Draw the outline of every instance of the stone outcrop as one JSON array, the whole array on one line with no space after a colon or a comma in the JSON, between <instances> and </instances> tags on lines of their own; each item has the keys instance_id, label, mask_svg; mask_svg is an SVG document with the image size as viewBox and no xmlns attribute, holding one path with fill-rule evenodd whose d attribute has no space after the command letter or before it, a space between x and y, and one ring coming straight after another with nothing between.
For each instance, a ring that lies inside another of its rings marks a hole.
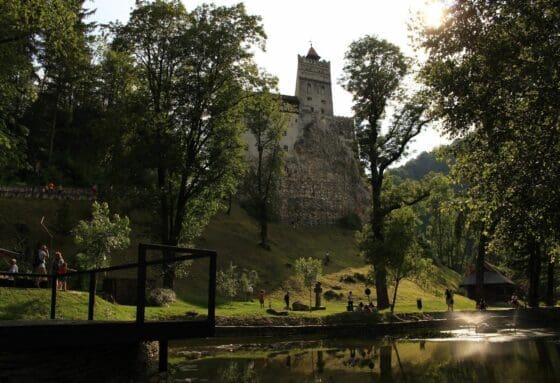
<instances>
[{"instance_id":1,"label":"stone outcrop","mask_svg":"<svg viewBox=\"0 0 560 383\"><path fill-rule=\"evenodd\" d=\"M368 194L361 177L356 154L352 146L354 145L352 123L350 119L327 117L312 115L306 117L300 138L295 143L293 151L286 161L285 171L280 184L280 197L279 216L281 221L295 225L303 225L332 224L344 217L354 214L365 220Z\"/></svg>"}]
</instances>

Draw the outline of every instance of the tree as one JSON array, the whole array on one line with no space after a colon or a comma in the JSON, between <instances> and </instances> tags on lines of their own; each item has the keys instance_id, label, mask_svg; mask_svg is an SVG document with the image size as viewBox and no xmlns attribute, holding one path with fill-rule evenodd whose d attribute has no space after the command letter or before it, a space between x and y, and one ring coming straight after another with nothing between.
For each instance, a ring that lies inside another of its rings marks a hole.
<instances>
[{"instance_id":1,"label":"tree","mask_svg":"<svg viewBox=\"0 0 560 383\"><path fill-rule=\"evenodd\" d=\"M418 219L411 207L406 207L393 211L386 219L384 227L384 242L377 242L371 234L371 225L367 224L362 231L357 234L360 247L363 252L375 251L383 254L387 257L386 266L390 280L394 286L392 303L390 306L392 313L394 310L399 285L403 278L413 278L422 279L421 276L427 276L432 267L432 263L430 259L423 258L423 250L418 241ZM377 274L374 268L369 279L375 280Z\"/></svg>"},{"instance_id":2,"label":"tree","mask_svg":"<svg viewBox=\"0 0 560 383\"><path fill-rule=\"evenodd\" d=\"M52 54L62 57L66 55L75 47L78 34L75 28L78 17L76 6L79 1L54 0L50 1L36 0L23 1L15 0L0 1L0 167L3 178L13 175L16 171L26 167L25 148L29 125L22 123L22 118L36 97L36 83L42 68L42 56L47 46L51 49Z\"/></svg>"},{"instance_id":3,"label":"tree","mask_svg":"<svg viewBox=\"0 0 560 383\"><path fill-rule=\"evenodd\" d=\"M108 203L102 203L94 202L92 206L92 217L90 221L81 220L73 231L75 243L82 249L86 256L81 261L81 267L94 268L104 267L110 265L110 257L112 251L127 248L130 244L130 230L128 217L121 218L118 214L114 214L111 219Z\"/></svg>"},{"instance_id":4,"label":"tree","mask_svg":"<svg viewBox=\"0 0 560 383\"><path fill-rule=\"evenodd\" d=\"M309 257L308 258L300 257L295 262L295 270L298 277L302 284L309 289L309 293L310 299L309 309L311 310L312 304L312 291L313 287L316 283L322 274L322 263L320 260Z\"/></svg>"},{"instance_id":5,"label":"tree","mask_svg":"<svg viewBox=\"0 0 560 383\"><path fill-rule=\"evenodd\" d=\"M404 100L400 85L407 73L409 66L408 61L397 46L372 36L367 36L351 44L345 56L344 76L341 80L345 89L352 93L354 104L353 109L358 122L357 129L357 137L360 150L360 157L367 169L371 191L372 207L370 218L371 234L375 243L384 243L383 230L385 218L392 211L403 206L414 204L428 195L424 192L395 201L383 201L382 194L384 178L386 169L405 154L408 144L430 120L423 115L426 107L421 97L415 96ZM379 308L389 308L386 277L386 269L387 255L370 251L367 256L373 265L376 275L375 282ZM385 134L382 128L382 120L391 100L399 100L400 105L396 108Z\"/></svg>"},{"instance_id":6,"label":"tree","mask_svg":"<svg viewBox=\"0 0 560 383\"><path fill-rule=\"evenodd\" d=\"M158 231L160 242L170 245L192 242L201 232L210 218L222 205L224 198L235 190L243 168L243 154L240 139L242 132L240 105L257 83L262 83L252 59L252 47L263 43L265 37L259 17L247 15L242 3L231 7L201 6L188 14L179 0L169 1L158 0L152 3L138 2L127 25L117 27L113 48L120 52L126 52L132 57L137 73L138 88L136 98L143 101L143 108L131 123L129 133L123 137L127 151L125 164L135 170L131 174L145 191L144 197L147 205L154 207L158 217ZM169 267L164 278L164 286L173 288L174 269Z\"/></svg>"},{"instance_id":7,"label":"tree","mask_svg":"<svg viewBox=\"0 0 560 383\"><path fill-rule=\"evenodd\" d=\"M560 218L557 207L560 202L558 178L554 176L560 169L560 122L557 111L560 106L558 82L560 71L557 65L549 65L560 60L559 8L554 1L523 2L478 1L458 2L449 7L445 23L439 28L419 28L419 45L428 51L428 58L421 74L424 83L429 86L434 104L433 112L444 121L444 127L451 135L464 137L457 160L456 173L467 186L472 208L483 225L481 239L491 249L495 243L509 244L526 255L529 284L529 304L537 307L541 259L547 240L557 237ZM479 250L487 246L479 243ZM492 231L493 237L484 238Z\"/></svg>"},{"instance_id":8,"label":"tree","mask_svg":"<svg viewBox=\"0 0 560 383\"><path fill-rule=\"evenodd\" d=\"M284 152L281 147L280 142L282 135L286 128L286 122L281 110L281 100L276 96L265 91L248 99L244 105L244 113L247 129L255 140L254 144L257 154L255 158L249 158L248 171L245 180L245 194L249 197L247 202L254 211L260 226L260 247L269 248L268 239L268 225L274 210L274 203L283 162Z\"/></svg>"},{"instance_id":9,"label":"tree","mask_svg":"<svg viewBox=\"0 0 560 383\"><path fill-rule=\"evenodd\" d=\"M258 272L255 270L244 269L239 273L238 266L230 262L229 266L224 270L219 270L216 279L216 284L218 291L228 298L233 298L239 295L239 294L248 290L249 286L255 286L259 280Z\"/></svg>"}]
</instances>

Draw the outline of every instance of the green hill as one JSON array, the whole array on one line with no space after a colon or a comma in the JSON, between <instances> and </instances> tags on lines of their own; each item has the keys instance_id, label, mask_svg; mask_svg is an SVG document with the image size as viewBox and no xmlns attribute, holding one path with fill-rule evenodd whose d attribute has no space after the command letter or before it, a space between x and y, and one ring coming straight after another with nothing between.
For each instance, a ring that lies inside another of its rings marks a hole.
<instances>
[{"instance_id":1,"label":"green hill","mask_svg":"<svg viewBox=\"0 0 560 383\"><path fill-rule=\"evenodd\" d=\"M266 250L258 246L258 229L254 220L239 206L234 205L230 214L220 213L212 221L197 245L201 248L216 250L218 254L218 269L226 268L231 261L241 269L246 268L258 270L261 282L254 290L264 289L273 307L281 308L285 289L289 289L293 301L297 299L307 303L309 299L309 292L300 288L295 279L293 268L295 260L300 257L314 257L321 260L326 252L330 253L331 263L325 267L322 281L323 293L332 289L335 299L323 302L327 307L326 312L317 312L312 315L322 315L344 311L346 303L344 296L352 290L356 301L366 300L364 279L369 268L358 254L354 239L354 232L334 226L321 226L302 228L276 223L270 225L271 250ZM49 243L50 239L39 223L44 215L53 235L53 248L62 250L71 265L77 249L68 234L68 228L74 227L78 220L89 217L89 202L72 202L64 208L62 201L42 200L14 200L0 199L0 247L14 249L28 242L33 249L38 242ZM443 291L448 287L456 288L461 278L457 273L441 267L431 281L426 281L420 286L407 280L400 286L397 302L397 311L416 311L416 298L422 297L426 311L445 309ZM204 306L207 289L207 261L196 261L187 279L177 281L176 288L179 298L194 305ZM228 301L218 298L217 315L255 315L264 313L255 302ZM136 244L143 240L144 226L135 224L137 212L132 215L133 229L131 249L113 254L113 264L135 261L136 257ZM456 308L473 309L473 302L457 295ZM159 281L159 275L153 271L151 277ZM127 317L122 312L118 317ZM87 303L83 309L87 311Z\"/></svg>"}]
</instances>

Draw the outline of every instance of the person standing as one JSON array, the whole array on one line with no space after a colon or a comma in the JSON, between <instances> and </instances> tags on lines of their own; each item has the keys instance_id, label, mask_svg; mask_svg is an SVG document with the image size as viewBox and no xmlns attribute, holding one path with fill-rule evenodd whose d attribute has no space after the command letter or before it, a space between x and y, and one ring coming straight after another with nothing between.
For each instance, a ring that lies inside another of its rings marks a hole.
<instances>
[{"instance_id":1,"label":"person standing","mask_svg":"<svg viewBox=\"0 0 560 383\"><path fill-rule=\"evenodd\" d=\"M52 270L53 274L57 274L57 289L65 291L67 290L67 278L66 274L69 272L75 272L76 270L69 268L62 255L58 250L55 254L55 259L53 263L53 267Z\"/></svg>"},{"instance_id":2,"label":"person standing","mask_svg":"<svg viewBox=\"0 0 560 383\"><path fill-rule=\"evenodd\" d=\"M453 311L453 305L454 303L453 298L453 294L450 289L446 289L445 294L446 303L448 307L448 311Z\"/></svg>"},{"instance_id":3,"label":"person standing","mask_svg":"<svg viewBox=\"0 0 560 383\"><path fill-rule=\"evenodd\" d=\"M34 273L39 274L46 275L47 273L46 266L46 262L49 257L48 249L46 245L42 245L37 254L34 264ZM46 277L38 277L36 281L36 285L39 289L41 282L46 281Z\"/></svg>"},{"instance_id":4,"label":"person standing","mask_svg":"<svg viewBox=\"0 0 560 383\"><path fill-rule=\"evenodd\" d=\"M284 301L286 306L285 306L289 311L289 306L290 298L289 293L287 290L286 293L284 297Z\"/></svg>"},{"instance_id":5,"label":"person standing","mask_svg":"<svg viewBox=\"0 0 560 383\"><path fill-rule=\"evenodd\" d=\"M351 290L348 294L348 298L347 296L348 302L347 311L353 311L353 295Z\"/></svg>"},{"instance_id":6,"label":"person standing","mask_svg":"<svg viewBox=\"0 0 560 383\"><path fill-rule=\"evenodd\" d=\"M15 258L14 258L10 260L10 266L7 272L13 274L17 274L18 272L18 267L17 262ZM8 279L13 282L14 287L15 285L15 279L13 276L9 276Z\"/></svg>"},{"instance_id":7,"label":"person standing","mask_svg":"<svg viewBox=\"0 0 560 383\"><path fill-rule=\"evenodd\" d=\"M260 308L264 308L265 296L264 290L260 290L259 294L258 295L258 299L260 304Z\"/></svg>"}]
</instances>

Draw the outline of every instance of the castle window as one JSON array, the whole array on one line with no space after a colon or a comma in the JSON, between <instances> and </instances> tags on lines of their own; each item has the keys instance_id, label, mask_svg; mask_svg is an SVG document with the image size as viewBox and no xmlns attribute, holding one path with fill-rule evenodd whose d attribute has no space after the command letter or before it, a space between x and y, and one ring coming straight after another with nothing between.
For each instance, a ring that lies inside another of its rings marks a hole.
<instances>
[{"instance_id":1,"label":"castle window","mask_svg":"<svg viewBox=\"0 0 560 383\"><path fill-rule=\"evenodd\" d=\"M307 92L308 94L311 93L312 89L312 87L311 83L307 83Z\"/></svg>"},{"instance_id":2,"label":"castle window","mask_svg":"<svg viewBox=\"0 0 560 383\"><path fill-rule=\"evenodd\" d=\"M312 100L312 97L307 97L307 100L310 101Z\"/></svg>"},{"instance_id":3,"label":"castle window","mask_svg":"<svg viewBox=\"0 0 560 383\"><path fill-rule=\"evenodd\" d=\"M287 136L287 132L285 129L283 132L283 136Z\"/></svg>"},{"instance_id":4,"label":"castle window","mask_svg":"<svg viewBox=\"0 0 560 383\"><path fill-rule=\"evenodd\" d=\"M314 107L311 107L311 112L314 112Z\"/></svg>"},{"instance_id":5,"label":"castle window","mask_svg":"<svg viewBox=\"0 0 560 383\"><path fill-rule=\"evenodd\" d=\"M321 113L324 114L324 110L325 109L321 108Z\"/></svg>"},{"instance_id":6,"label":"castle window","mask_svg":"<svg viewBox=\"0 0 560 383\"><path fill-rule=\"evenodd\" d=\"M321 103L325 104L327 102L325 100L321 100Z\"/></svg>"},{"instance_id":7,"label":"castle window","mask_svg":"<svg viewBox=\"0 0 560 383\"><path fill-rule=\"evenodd\" d=\"M289 148L288 145L284 145L283 148L285 151L288 151Z\"/></svg>"}]
</instances>

